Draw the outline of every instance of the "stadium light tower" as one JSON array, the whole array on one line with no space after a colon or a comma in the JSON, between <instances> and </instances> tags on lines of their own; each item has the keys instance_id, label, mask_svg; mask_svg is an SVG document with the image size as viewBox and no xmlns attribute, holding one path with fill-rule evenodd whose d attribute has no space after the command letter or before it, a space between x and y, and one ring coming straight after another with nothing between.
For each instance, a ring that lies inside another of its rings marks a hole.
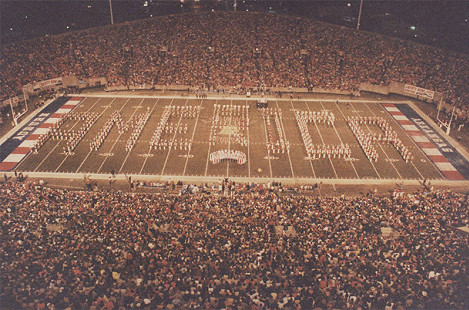
<instances>
[{"instance_id":1,"label":"stadium light tower","mask_svg":"<svg viewBox=\"0 0 469 310\"><path fill-rule=\"evenodd\" d=\"M357 30L359 30L361 19L362 12L363 0L361 0L360 5L358 18L357 23Z\"/></svg>"},{"instance_id":2,"label":"stadium light tower","mask_svg":"<svg viewBox=\"0 0 469 310\"><path fill-rule=\"evenodd\" d=\"M113 17L112 4L111 0L109 0L110 17L111 25L113 25Z\"/></svg>"}]
</instances>

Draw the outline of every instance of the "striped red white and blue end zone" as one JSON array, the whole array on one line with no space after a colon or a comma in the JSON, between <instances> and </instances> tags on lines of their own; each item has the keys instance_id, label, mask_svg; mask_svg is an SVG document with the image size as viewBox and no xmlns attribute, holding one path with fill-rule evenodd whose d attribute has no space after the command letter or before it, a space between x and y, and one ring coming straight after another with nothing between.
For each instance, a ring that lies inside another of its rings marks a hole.
<instances>
[{"instance_id":1,"label":"striped red white and blue end zone","mask_svg":"<svg viewBox=\"0 0 469 310\"><path fill-rule=\"evenodd\" d=\"M75 108L84 98L80 97L62 97L55 100L47 106L3 143L0 148L0 171L9 171L15 168L26 156L30 152L41 136L48 134L52 127Z\"/></svg>"},{"instance_id":2,"label":"striped red white and blue end zone","mask_svg":"<svg viewBox=\"0 0 469 310\"><path fill-rule=\"evenodd\" d=\"M457 151L427 123L409 106L406 104L400 104L382 103L383 106L392 116L415 142L442 173L447 179L454 180L462 180L466 179L450 161L441 151L445 150L444 154L457 152ZM459 153L457 155L461 156Z\"/></svg>"}]
</instances>

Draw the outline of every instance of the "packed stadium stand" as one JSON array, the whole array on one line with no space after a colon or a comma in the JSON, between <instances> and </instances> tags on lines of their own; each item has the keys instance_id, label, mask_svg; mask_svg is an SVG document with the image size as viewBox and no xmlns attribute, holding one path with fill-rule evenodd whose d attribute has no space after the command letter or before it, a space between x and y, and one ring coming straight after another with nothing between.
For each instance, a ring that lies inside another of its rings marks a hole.
<instances>
[{"instance_id":1,"label":"packed stadium stand","mask_svg":"<svg viewBox=\"0 0 469 310\"><path fill-rule=\"evenodd\" d=\"M353 198L322 198L306 195L286 195L275 189L253 184L224 184L230 195L200 194L146 194L115 192L54 190L29 182L5 182L0 185L0 204L2 236L0 241L1 283L0 296L3 308L54 309L188 309L192 308L219 309L465 309L469 306L467 294L468 235L459 235L454 228L468 224L468 196L445 191L425 191L392 199L370 195Z\"/></svg>"},{"instance_id":2,"label":"packed stadium stand","mask_svg":"<svg viewBox=\"0 0 469 310\"><path fill-rule=\"evenodd\" d=\"M106 77L109 85L187 85L208 87L231 86L242 88L271 87L314 87L330 89L355 90L361 82L385 85L392 81L403 82L443 93L447 102L465 107L469 101L467 89L469 62L467 55L416 44L398 39L354 30L301 18L271 14L218 12L203 12L168 16L46 37L2 46L2 57L0 61L0 100L21 94L23 85L73 73L82 79L89 78Z\"/></svg>"}]
</instances>

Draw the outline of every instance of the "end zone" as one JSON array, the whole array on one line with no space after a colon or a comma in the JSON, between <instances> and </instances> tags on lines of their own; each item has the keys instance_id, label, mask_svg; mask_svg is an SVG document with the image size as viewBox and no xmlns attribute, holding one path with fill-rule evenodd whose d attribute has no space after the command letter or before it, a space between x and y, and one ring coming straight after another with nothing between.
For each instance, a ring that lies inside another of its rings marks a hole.
<instances>
[{"instance_id":1,"label":"end zone","mask_svg":"<svg viewBox=\"0 0 469 310\"><path fill-rule=\"evenodd\" d=\"M42 135L47 134L54 125L62 118L73 110L85 97L61 97L51 102L23 126L7 139L0 147L0 171L9 171L15 168L26 156L32 149Z\"/></svg>"},{"instance_id":2,"label":"end zone","mask_svg":"<svg viewBox=\"0 0 469 310\"><path fill-rule=\"evenodd\" d=\"M459 153L457 149L450 143L408 104L404 103L383 103L382 105L388 112L392 116L433 163L443 174L447 179L454 180L462 180L469 179L469 163L465 157Z\"/></svg>"}]
</instances>

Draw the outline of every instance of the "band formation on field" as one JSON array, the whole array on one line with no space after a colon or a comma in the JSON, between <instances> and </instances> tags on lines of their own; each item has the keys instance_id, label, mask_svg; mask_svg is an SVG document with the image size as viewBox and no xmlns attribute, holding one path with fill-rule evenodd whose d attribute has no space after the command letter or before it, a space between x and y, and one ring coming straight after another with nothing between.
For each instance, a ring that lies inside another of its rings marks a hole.
<instances>
[{"instance_id":1,"label":"band formation on field","mask_svg":"<svg viewBox=\"0 0 469 310\"><path fill-rule=\"evenodd\" d=\"M469 165L464 153L458 150L431 121L421 115L411 103L403 102L340 101L334 100L292 100L272 99L261 105L253 99L157 97L77 97L59 97L23 123L3 141L0 154L0 170L53 173L111 173L135 175L270 178L327 179L388 179L392 180L433 179L464 180L469 178Z\"/></svg>"}]
</instances>

